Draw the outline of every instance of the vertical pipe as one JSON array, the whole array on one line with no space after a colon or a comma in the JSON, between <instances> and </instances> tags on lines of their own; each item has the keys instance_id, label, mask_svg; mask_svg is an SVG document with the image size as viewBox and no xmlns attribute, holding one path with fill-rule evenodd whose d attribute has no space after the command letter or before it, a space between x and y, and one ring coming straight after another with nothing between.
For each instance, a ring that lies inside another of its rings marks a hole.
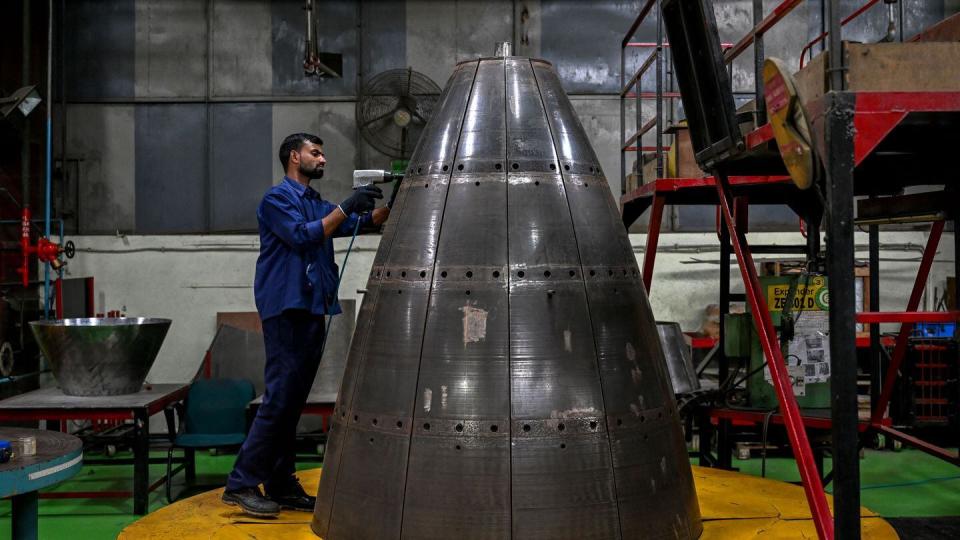
<instances>
[{"instance_id":1,"label":"vertical pipe","mask_svg":"<svg viewBox=\"0 0 960 540\"><path fill-rule=\"evenodd\" d=\"M212 53L213 35L212 20L214 12L213 0L206 0L205 11L205 23L206 39L205 49L206 53L205 66L205 93L204 108L206 120L205 148L206 168L205 194L206 200L205 231L210 232L213 226L214 202L216 195L215 183L213 177L213 127L211 99L212 95L212 83L211 78L213 71L213 60Z\"/></svg>"},{"instance_id":2,"label":"vertical pipe","mask_svg":"<svg viewBox=\"0 0 960 540\"><path fill-rule=\"evenodd\" d=\"M809 216L805 218L807 233L807 253L808 261L814 261L819 262L820 244L820 224L819 220L821 216L817 215L818 216Z\"/></svg>"},{"instance_id":3,"label":"vertical pipe","mask_svg":"<svg viewBox=\"0 0 960 540\"><path fill-rule=\"evenodd\" d=\"M66 158L67 134L66 104L65 49L65 4L66 0L60 0L59 29L58 27L59 39L59 68L60 86L61 144L60 153L63 200L67 199L66 191L67 185L67 162ZM74 208L75 221L74 226L79 230L79 221L78 208ZM64 230L61 227L61 236Z\"/></svg>"},{"instance_id":4,"label":"vertical pipe","mask_svg":"<svg viewBox=\"0 0 960 540\"><path fill-rule=\"evenodd\" d=\"M730 275L731 255L729 231L720 223L720 256L719 331L717 356L718 358L718 384L723 384L729 376L729 359L725 356L726 326L725 317L730 313ZM717 467L731 469L732 461L730 442L730 422L722 419L719 422L716 435L717 439Z\"/></svg>"},{"instance_id":5,"label":"vertical pipe","mask_svg":"<svg viewBox=\"0 0 960 540\"><path fill-rule=\"evenodd\" d=\"M876 406L879 402L884 378L883 361L883 355L881 350L880 329L880 324L873 324L869 326L870 336L870 349L871 382L870 386L871 406ZM869 302L868 311L873 312L879 311L880 305L879 281L880 277L879 264L879 225L869 225L869 277L870 281L869 288Z\"/></svg>"},{"instance_id":6,"label":"vertical pipe","mask_svg":"<svg viewBox=\"0 0 960 540\"><path fill-rule=\"evenodd\" d=\"M316 68L314 63L317 58L317 46L315 38L316 34L314 26L313 0L306 0L304 8L306 19L306 25L305 64L311 72Z\"/></svg>"},{"instance_id":7,"label":"vertical pipe","mask_svg":"<svg viewBox=\"0 0 960 540\"><path fill-rule=\"evenodd\" d=\"M48 0L47 55L46 91L45 146L45 194L44 237L50 238L51 212L52 172L52 138L53 82L52 77L53 55L53 0ZM51 283L50 278L50 263L44 263L44 319L49 318L49 313L52 296L50 290Z\"/></svg>"},{"instance_id":8,"label":"vertical pipe","mask_svg":"<svg viewBox=\"0 0 960 540\"><path fill-rule=\"evenodd\" d=\"M828 70L829 74L828 81L829 85L828 90L840 91L844 89L843 78L843 54L841 16L841 0L826 0L828 7L827 11L828 25L828 48L829 52L828 63Z\"/></svg>"},{"instance_id":9,"label":"vertical pipe","mask_svg":"<svg viewBox=\"0 0 960 540\"><path fill-rule=\"evenodd\" d=\"M764 58L764 35L757 33L754 39L754 69L755 91L756 126L762 126L766 124L766 120L765 101L763 93L763 82L762 73ZM763 0L753 0L753 23L755 27L763 20Z\"/></svg>"},{"instance_id":10,"label":"vertical pipe","mask_svg":"<svg viewBox=\"0 0 960 540\"><path fill-rule=\"evenodd\" d=\"M953 309L960 310L960 215L956 215L953 222L954 250L954 276L955 284L954 288ZM956 203L960 197L956 191L951 193ZM954 208L958 207L955 204Z\"/></svg>"},{"instance_id":11,"label":"vertical pipe","mask_svg":"<svg viewBox=\"0 0 960 540\"><path fill-rule=\"evenodd\" d=\"M819 0L820 22L819 32L815 35L825 35L827 31L827 17L828 19L826 0ZM820 40L819 47L819 52L824 52L827 48L828 40ZM811 49L810 57L811 61L814 56Z\"/></svg>"},{"instance_id":12,"label":"vertical pipe","mask_svg":"<svg viewBox=\"0 0 960 540\"><path fill-rule=\"evenodd\" d=\"M623 88L624 82L624 72L627 68L626 55L627 47L620 46L620 91L622 95L620 97L620 195L626 195L627 191L627 151L623 149L623 144L627 139L627 102L626 93ZM631 36L627 36L628 41ZM622 206L620 211L623 212Z\"/></svg>"},{"instance_id":13,"label":"vertical pipe","mask_svg":"<svg viewBox=\"0 0 960 540\"><path fill-rule=\"evenodd\" d=\"M675 72L673 66L672 52L670 48L665 45L664 49L665 77L665 91L671 95L678 93L675 84ZM677 98L671 97L666 100L667 107L665 124L668 128L676 123L676 108ZM671 136L671 145L676 147L678 139L675 131ZM675 152L679 150L675 147ZM675 170L673 174L678 174ZM669 162L667 168L669 171Z\"/></svg>"},{"instance_id":14,"label":"vertical pipe","mask_svg":"<svg viewBox=\"0 0 960 540\"><path fill-rule=\"evenodd\" d=\"M363 18L363 0L356 2L356 17L357 71L355 79L356 88L355 86L354 94L358 100L362 89L365 75L364 46L362 18ZM354 154L354 169L360 169L366 166L367 162L367 153L366 146L363 141L359 128L354 131L354 143L356 150ZM410 157L412 158L412 149Z\"/></svg>"},{"instance_id":15,"label":"vertical pipe","mask_svg":"<svg viewBox=\"0 0 960 540\"><path fill-rule=\"evenodd\" d=\"M960 214L955 214L953 222L954 254L954 289L953 310L960 310ZM953 208L957 208L957 203L960 198L956 190L950 193L955 202ZM960 398L960 389L954 390L954 398ZM960 338L960 333L955 328L954 335L954 339ZM954 446L958 441L958 434L955 427L954 435L955 433Z\"/></svg>"},{"instance_id":16,"label":"vertical pipe","mask_svg":"<svg viewBox=\"0 0 960 540\"><path fill-rule=\"evenodd\" d=\"M905 14L904 5L904 0L898 0L898 8L899 14L898 18L899 22L899 28L898 37L900 42L904 42L904 18Z\"/></svg>"},{"instance_id":17,"label":"vertical pipe","mask_svg":"<svg viewBox=\"0 0 960 540\"><path fill-rule=\"evenodd\" d=\"M662 12L660 4L660 0L657 0L657 16L655 61L656 75L656 101L655 146L656 166L657 178L664 178L664 168L662 147L663 143L662 123L663 117L663 33ZM637 146L642 146L639 140ZM641 90L638 87L638 96Z\"/></svg>"},{"instance_id":18,"label":"vertical pipe","mask_svg":"<svg viewBox=\"0 0 960 540\"><path fill-rule=\"evenodd\" d=\"M30 77L31 73L30 66L31 59L30 52L32 48L31 39L31 16L30 12L31 0L23 0L22 7L22 55L21 76L22 86L30 85ZM28 118L24 123L21 147L21 205L25 208L30 207L30 167L31 163L30 156L30 122Z\"/></svg>"},{"instance_id":19,"label":"vertical pipe","mask_svg":"<svg viewBox=\"0 0 960 540\"><path fill-rule=\"evenodd\" d=\"M639 132L644 123L642 120L642 103L641 96L643 87L642 82L642 76L638 76L634 84L636 99L635 97L636 117L636 133L640 133ZM638 135L634 145L636 149L634 152L635 154L634 171L640 181L639 184L644 183L646 179L643 178L643 153L642 149L643 143L643 135Z\"/></svg>"},{"instance_id":20,"label":"vertical pipe","mask_svg":"<svg viewBox=\"0 0 960 540\"><path fill-rule=\"evenodd\" d=\"M827 268L830 290L829 333L831 369L832 442L834 481L834 528L837 538L856 540L860 538L859 437L858 429L857 370L855 340L854 226L853 221L854 173L852 123L855 97L851 94L834 90L828 94L825 143L826 151L828 219L827 224ZM837 34L831 33L830 64L839 60ZM831 19L835 18L838 0L833 0L831 7ZM831 73L834 85L841 71L836 70ZM836 30L834 23L839 21L831 20L831 29Z\"/></svg>"}]
</instances>

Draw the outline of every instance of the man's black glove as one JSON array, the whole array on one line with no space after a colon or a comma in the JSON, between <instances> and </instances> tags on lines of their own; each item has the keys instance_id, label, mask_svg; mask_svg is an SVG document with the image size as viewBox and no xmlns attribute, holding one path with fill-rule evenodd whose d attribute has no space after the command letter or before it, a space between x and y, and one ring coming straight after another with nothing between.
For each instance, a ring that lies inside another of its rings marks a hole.
<instances>
[{"instance_id":1,"label":"man's black glove","mask_svg":"<svg viewBox=\"0 0 960 540\"><path fill-rule=\"evenodd\" d=\"M371 210L375 207L375 199L383 199L383 194L381 189L374 185L370 184L359 187L345 200L340 205L340 207L347 216L354 213L362 214Z\"/></svg>"}]
</instances>

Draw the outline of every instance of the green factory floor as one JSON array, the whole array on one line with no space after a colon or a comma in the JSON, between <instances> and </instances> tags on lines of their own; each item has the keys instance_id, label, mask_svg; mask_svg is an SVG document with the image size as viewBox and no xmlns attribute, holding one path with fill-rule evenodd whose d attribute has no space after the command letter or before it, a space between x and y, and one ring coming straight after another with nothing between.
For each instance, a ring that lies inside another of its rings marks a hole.
<instances>
[{"instance_id":1,"label":"green factory floor","mask_svg":"<svg viewBox=\"0 0 960 540\"><path fill-rule=\"evenodd\" d=\"M867 451L861 463L862 504L886 517L960 516L960 469L914 450L904 450L900 452ZM42 539L80 538L85 539L113 539L124 527L137 519L132 513L132 499L43 499L40 504L40 535ZM85 466L76 477L56 487L52 491L97 491L130 489L132 481L132 466ZM194 492L210 489L222 484L233 463L234 455L213 456L200 452L197 457L197 479L200 486ZM767 477L797 482L798 476L793 460L788 458L768 458L767 463ZM10 535L10 501L0 501L0 540ZM749 460L735 460L734 464L741 472L760 476L761 459L754 458ZM150 495L150 510L156 510L166 504L162 487ZM151 481L164 475L164 465L151 465ZM175 492L183 489L182 473L175 481ZM298 468L313 468L317 463L299 463ZM165 456L165 452L156 452L155 457Z\"/></svg>"}]
</instances>

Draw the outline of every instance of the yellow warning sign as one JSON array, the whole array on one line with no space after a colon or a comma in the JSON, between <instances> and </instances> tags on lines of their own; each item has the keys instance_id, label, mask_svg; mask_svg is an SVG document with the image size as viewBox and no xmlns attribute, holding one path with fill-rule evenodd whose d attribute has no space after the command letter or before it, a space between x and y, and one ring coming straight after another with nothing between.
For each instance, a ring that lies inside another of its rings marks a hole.
<instances>
[{"instance_id":1,"label":"yellow warning sign","mask_svg":"<svg viewBox=\"0 0 960 540\"><path fill-rule=\"evenodd\" d=\"M793 311L829 311L829 291L827 287L826 280L823 276L810 276L808 279L801 278L797 280L796 289L793 298ZM783 311L787 301L791 285L791 278L783 278L771 283L765 283L767 304L770 311Z\"/></svg>"}]
</instances>

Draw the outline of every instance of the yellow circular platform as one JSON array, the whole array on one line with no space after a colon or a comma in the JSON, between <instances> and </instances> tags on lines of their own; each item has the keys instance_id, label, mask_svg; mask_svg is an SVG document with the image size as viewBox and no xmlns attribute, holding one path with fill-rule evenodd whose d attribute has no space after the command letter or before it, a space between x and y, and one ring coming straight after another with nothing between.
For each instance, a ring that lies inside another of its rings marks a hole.
<instances>
[{"instance_id":1,"label":"yellow circular platform","mask_svg":"<svg viewBox=\"0 0 960 540\"><path fill-rule=\"evenodd\" d=\"M692 467L704 525L702 540L718 539L731 540L741 539L816 538L816 533L802 488L791 484L710 468ZM317 540L309 525L313 514L298 512L283 512L277 519L261 520L247 517L236 509L220 502L221 488L180 501L156 511L125 528L119 535L118 540L171 539L181 540L202 539L242 539ZM869 509L862 508L862 537L878 540L899 538L893 528ZM322 470L299 471L298 475L307 492L316 492Z\"/></svg>"}]
</instances>

